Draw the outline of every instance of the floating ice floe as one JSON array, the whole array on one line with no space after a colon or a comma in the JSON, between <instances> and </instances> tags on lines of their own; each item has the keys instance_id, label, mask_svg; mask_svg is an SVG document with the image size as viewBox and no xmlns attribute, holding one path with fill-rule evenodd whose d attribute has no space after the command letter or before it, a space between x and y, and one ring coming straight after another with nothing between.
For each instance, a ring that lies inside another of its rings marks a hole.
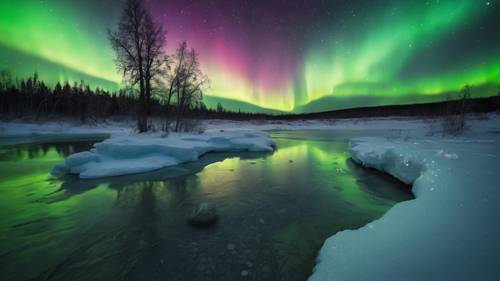
<instances>
[{"instance_id":1,"label":"floating ice floe","mask_svg":"<svg viewBox=\"0 0 500 281\"><path fill-rule=\"evenodd\" d=\"M267 133L255 131L232 131L230 132L216 132L201 134L172 134L167 137L162 137L158 135L138 134L126 136L114 136L94 145L91 150L70 155L64 162L56 166L53 170L53 175L75 174L82 178L97 178L146 172L195 160L204 154L210 152L239 152L243 151L260 152L272 152L276 145Z\"/></svg>"}]
</instances>

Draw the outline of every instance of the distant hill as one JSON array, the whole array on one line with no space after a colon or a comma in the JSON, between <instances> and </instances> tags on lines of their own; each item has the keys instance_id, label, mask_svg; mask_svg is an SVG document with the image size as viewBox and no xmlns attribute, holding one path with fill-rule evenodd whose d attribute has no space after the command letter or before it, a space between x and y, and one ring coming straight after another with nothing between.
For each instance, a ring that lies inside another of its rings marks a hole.
<instances>
[{"instance_id":1,"label":"distant hill","mask_svg":"<svg viewBox=\"0 0 500 281\"><path fill-rule=\"evenodd\" d=\"M417 104L430 103L444 101L449 97L456 98L458 93L459 92L449 92L436 95L417 94L413 95L389 96L385 97L375 96L361 96L343 97L329 96L318 99L301 106L296 107L293 112L298 114L330 111L347 109L365 107L370 107L394 105ZM486 84L480 86L472 87L472 93L474 98L486 97L496 95L499 90L499 85L495 84Z\"/></svg>"},{"instance_id":2,"label":"distant hill","mask_svg":"<svg viewBox=\"0 0 500 281\"><path fill-rule=\"evenodd\" d=\"M443 114L449 105L457 104L461 103L461 100L454 100L450 101L444 101L428 103L394 105L390 105L367 107L362 107L312 113L298 114L291 114L276 116L265 116L269 119L319 119L342 118L356 118L377 117L400 116L438 116ZM472 113L489 112L500 111L500 95L498 96L475 98L467 100L466 111Z\"/></svg>"},{"instance_id":3,"label":"distant hill","mask_svg":"<svg viewBox=\"0 0 500 281\"><path fill-rule=\"evenodd\" d=\"M267 115L296 115L314 113L329 112L352 109L372 107L380 107L396 105L413 105L442 102L450 98L457 98L458 92L447 92L436 95L432 94L427 95L423 94L387 96L385 97L377 96L351 96L347 97L327 96L310 102L304 105L297 106L292 113L260 107L256 105L231 99L209 96L204 96L204 101L207 106L214 109L217 107L217 103L221 103L224 108L234 112L238 112L238 108L242 113L255 113ZM493 84L486 84L480 86L472 87L472 93L474 98L486 97L496 95L499 90L499 85Z\"/></svg>"},{"instance_id":4,"label":"distant hill","mask_svg":"<svg viewBox=\"0 0 500 281\"><path fill-rule=\"evenodd\" d=\"M214 111L206 112L195 116L210 119L248 120L302 120L325 119L359 118L382 117L399 116L403 117L416 116L426 116L433 117L443 115L452 108L460 108L462 100L452 100L450 101L444 101L428 103L377 106L352 108L337 110L298 114L286 114L274 115L259 113L254 113L248 114L233 112L225 112L221 113ZM478 113L500 111L500 95L496 96L467 99L466 111L470 113Z\"/></svg>"},{"instance_id":5,"label":"distant hill","mask_svg":"<svg viewBox=\"0 0 500 281\"><path fill-rule=\"evenodd\" d=\"M222 105L224 109L235 112L241 111L243 113L257 113L269 115L274 115L285 114L282 111L264 108L250 103L224 98L205 95L203 97L203 101L208 108L216 109L218 102Z\"/></svg>"}]
</instances>

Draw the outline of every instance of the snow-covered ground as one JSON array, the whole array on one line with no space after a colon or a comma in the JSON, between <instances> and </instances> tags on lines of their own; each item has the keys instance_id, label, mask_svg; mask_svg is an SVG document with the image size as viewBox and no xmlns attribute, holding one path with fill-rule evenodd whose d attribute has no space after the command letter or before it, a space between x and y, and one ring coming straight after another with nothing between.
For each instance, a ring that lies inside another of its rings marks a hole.
<instances>
[{"instance_id":1,"label":"snow-covered ground","mask_svg":"<svg viewBox=\"0 0 500 281\"><path fill-rule=\"evenodd\" d=\"M15 121L11 122L0 122L0 145L42 142L54 140L59 140L81 138L102 138L114 135L129 135L133 134L133 130L135 123L126 121L118 122L112 122L100 123L95 125L72 122L55 122L29 123L21 121Z\"/></svg>"},{"instance_id":2,"label":"snow-covered ground","mask_svg":"<svg viewBox=\"0 0 500 281\"><path fill-rule=\"evenodd\" d=\"M244 130L338 130L339 134L351 139L350 150L354 159L363 164L389 173L405 182L413 184L413 189L416 199L398 204L378 220L356 230L342 231L327 239L319 254L317 264L310 281L337 280L500 280L500 204L500 116L492 113L487 120L475 119L469 122L470 129L460 137L441 136L437 120L422 120L403 118L356 119L335 121L274 121L248 122L209 120L204 123L205 134L195 136L170 134L166 139L160 137L159 133L144 135L139 142L130 128L134 124L118 123L104 125L99 127L69 125L65 123L38 124L0 123L0 143L22 142L26 137L59 136L74 134L107 134L113 136L102 144L102 155L98 144L96 151L74 158L78 165L67 165L78 170L81 158L92 167L96 159L110 152L112 161L120 161L121 149L125 155L140 153L141 149L128 151L127 144L155 146L158 151L170 150L170 145L158 145L159 138L164 142L169 139L183 147L180 154L186 161L193 160L202 153L223 147L227 149L238 146L242 149L271 147L266 135ZM256 142L248 142L245 133L249 133ZM158 164L159 160L148 159L147 163ZM133 162L122 162L124 167Z\"/></svg>"},{"instance_id":3,"label":"snow-covered ground","mask_svg":"<svg viewBox=\"0 0 500 281\"><path fill-rule=\"evenodd\" d=\"M222 130L228 131L245 129L246 130L258 130L262 131L279 130L317 130L350 129L362 130L371 129L389 129L393 130L424 129L428 127L427 123L417 119L407 118L394 118L347 119L343 119L334 121L328 120L307 120L285 121L280 120L260 121L243 121L221 120L216 119L204 121L201 127L207 132L218 132ZM0 122L0 137L7 137L11 138L15 137L52 136L58 137L65 136L91 134L124 135L133 135L135 123L132 119L128 121L100 123L96 125L83 124L71 122L57 122L29 123L21 121L5 122Z\"/></svg>"}]
</instances>

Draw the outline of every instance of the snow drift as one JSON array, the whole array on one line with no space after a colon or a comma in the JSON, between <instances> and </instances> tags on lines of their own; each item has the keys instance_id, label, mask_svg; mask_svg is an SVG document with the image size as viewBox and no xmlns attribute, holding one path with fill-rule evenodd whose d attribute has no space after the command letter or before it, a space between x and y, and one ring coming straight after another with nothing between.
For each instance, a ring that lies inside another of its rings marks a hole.
<instances>
[{"instance_id":1,"label":"snow drift","mask_svg":"<svg viewBox=\"0 0 500 281\"><path fill-rule=\"evenodd\" d=\"M182 163L196 160L202 155L209 152L235 152L239 151L272 152L276 144L266 133L254 131L232 131L230 132L216 132L196 135L192 134L173 134L165 138L155 135L148 135L114 136L102 142L95 144L91 150L71 155L61 164L57 165L53 170L53 174L57 175L68 174L77 174L81 178L96 178L146 172Z\"/></svg>"},{"instance_id":2,"label":"snow drift","mask_svg":"<svg viewBox=\"0 0 500 281\"><path fill-rule=\"evenodd\" d=\"M498 203L500 199L500 171L497 164L500 155L498 134L481 135L471 139L463 138L452 139L438 138L424 138L408 141L369 137L354 139L349 146L354 160L368 166L388 173L407 183L413 184L412 190L417 199L398 203L381 218L359 229L342 231L327 239L320 251L314 271L309 281L339 280L500 280L500 250L500 225L498 221L500 210Z\"/></svg>"}]
</instances>

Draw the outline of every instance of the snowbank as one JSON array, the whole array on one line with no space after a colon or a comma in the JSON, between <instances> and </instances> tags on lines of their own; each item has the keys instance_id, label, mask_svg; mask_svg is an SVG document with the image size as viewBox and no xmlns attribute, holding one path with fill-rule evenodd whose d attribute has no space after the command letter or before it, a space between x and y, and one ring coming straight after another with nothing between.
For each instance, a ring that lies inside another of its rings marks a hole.
<instances>
[{"instance_id":1,"label":"snowbank","mask_svg":"<svg viewBox=\"0 0 500 281\"><path fill-rule=\"evenodd\" d=\"M130 133L135 124L129 121L117 122L110 122L95 124L84 124L77 122L62 121L58 122L33 123L19 122L13 121L15 122L0 122L0 135L3 137L28 137L44 135L55 135L59 136L64 135L75 135L108 134Z\"/></svg>"},{"instance_id":2,"label":"snowbank","mask_svg":"<svg viewBox=\"0 0 500 281\"><path fill-rule=\"evenodd\" d=\"M409 141L370 137L353 139L350 145L352 158L366 166L387 172L405 182L413 184L412 190L417 199L397 204L381 218L359 229L342 231L326 240L318 256L317 264L309 281L339 280L500 280L500 224L498 220L500 216L500 170L498 163L500 156L500 142L498 121L495 130L470 137L452 138L422 138Z\"/></svg>"},{"instance_id":3,"label":"snowbank","mask_svg":"<svg viewBox=\"0 0 500 281\"><path fill-rule=\"evenodd\" d=\"M203 124L206 131L223 129L226 130L236 130L244 124L246 129L271 131L269 130L328 130L337 129L341 130L346 129L367 130L380 129L400 130L417 129L424 129L430 125L418 119L403 117L383 117L379 118L367 118L345 119L326 119L304 120L251 120L245 121L223 120L214 119L212 120L206 120Z\"/></svg>"},{"instance_id":4,"label":"snowbank","mask_svg":"<svg viewBox=\"0 0 500 281\"><path fill-rule=\"evenodd\" d=\"M102 142L95 144L91 150L71 155L63 163L56 166L53 170L54 175L71 174L78 174L80 178L96 178L146 172L182 163L196 160L202 155L209 152L227 152L238 151L269 152L273 151L275 143L266 133L254 131L232 131L230 132L223 132L199 134L172 134L165 138L155 134L139 134L124 136L116 135Z\"/></svg>"},{"instance_id":5,"label":"snowbank","mask_svg":"<svg viewBox=\"0 0 500 281\"><path fill-rule=\"evenodd\" d=\"M114 122L110 122L95 124L82 124L78 122L63 121L57 122L52 121L50 122L28 123L20 121L8 122L0 122L0 145L11 145L27 143L40 143L56 141L56 142L63 141L104 139L112 135L129 135L133 133L134 123L128 121Z\"/></svg>"}]
</instances>

